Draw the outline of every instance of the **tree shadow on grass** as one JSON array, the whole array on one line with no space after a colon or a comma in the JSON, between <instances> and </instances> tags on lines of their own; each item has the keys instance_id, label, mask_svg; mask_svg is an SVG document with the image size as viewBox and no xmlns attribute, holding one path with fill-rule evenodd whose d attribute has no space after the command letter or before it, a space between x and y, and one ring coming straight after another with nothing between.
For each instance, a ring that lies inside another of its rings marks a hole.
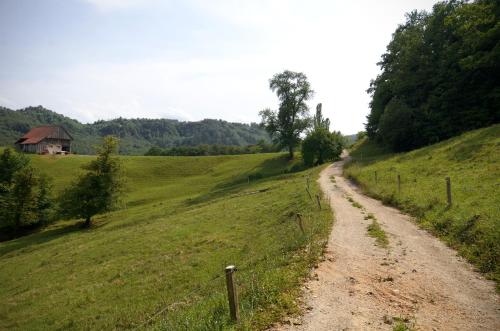
<instances>
[{"instance_id":1,"label":"tree shadow on grass","mask_svg":"<svg viewBox=\"0 0 500 331\"><path fill-rule=\"evenodd\" d=\"M84 229L82 229L82 224L79 222L71 224L57 227L52 229L44 230L39 231L26 236L21 237L4 242L0 247L0 257L17 250L28 248L32 246L39 245L59 238L64 235L77 231L87 231Z\"/></svg>"},{"instance_id":2,"label":"tree shadow on grass","mask_svg":"<svg viewBox=\"0 0 500 331\"><path fill-rule=\"evenodd\" d=\"M230 180L214 186L210 192L188 200L185 203L190 206L208 202L232 194L234 194L248 188L252 184L257 182L261 183L271 178L274 179L287 179L294 173L300 172L308 169L298 159L289 160L287 155L283 155L276 158L265 160L251 170L244 172Z\"/></svg>"}]
</instances>

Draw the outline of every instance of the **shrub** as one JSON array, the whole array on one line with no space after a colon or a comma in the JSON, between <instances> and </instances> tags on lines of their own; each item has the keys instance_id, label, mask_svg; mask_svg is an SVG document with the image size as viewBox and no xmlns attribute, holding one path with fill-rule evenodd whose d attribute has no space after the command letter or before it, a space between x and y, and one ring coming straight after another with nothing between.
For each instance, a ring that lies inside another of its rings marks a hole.
<instances>
[{"instance_id":1,"label":"shrub","mask_svg":"<svg viewBox=\"0 0 500 331\"><path fill-rule=\"evenodd\" d=\"M52 201L51 196L51 186L48 178L38 173L30 164L30 160L26 157L9 148L5 149L0 157L0 228L16 233L20 231L22 228L38 226L48 223L51 218Z\"/></svg>"},{"instance_id":2,"label":"shrub","mask_svg":"<svg viewBox=\"0 0 500 331\"><path fill-rule=\"evenodd\" d=\"M321 164L327 161L339 158L345 145L344 139L340 133L334 132L330 132L323 128L318 128L307 135L307 136L302 143L302 155L305 164L309 166Z\"/></svg>"}]
</instances>

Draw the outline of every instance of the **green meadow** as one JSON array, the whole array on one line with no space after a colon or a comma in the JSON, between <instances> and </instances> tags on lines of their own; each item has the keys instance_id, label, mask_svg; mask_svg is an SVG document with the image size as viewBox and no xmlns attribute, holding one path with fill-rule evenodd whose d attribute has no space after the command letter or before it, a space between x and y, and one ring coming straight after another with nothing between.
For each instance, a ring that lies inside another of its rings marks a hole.
<instances>
[{"instance_id":1,"label":"green meadow","mask_svg":"<svg viewBox=\"0 0 500 331\"><path fill-rule=\"evenodd\" d=\"M498 282L500 279L500 124L486 128L468 132L462 135L437 144L406 153L393 154L371 142L365 140L355 145L351 153L352 161L345 170L346 175L360 184L366 192L387 204L396 206L416 217L419 224L444 240L476 265L479 269ZM452 202L450 207L447 202L446 177L450 177ZM397 179L400 175L400 190Z\"/></svg>"},{"instance_id":2,"label":"green meadow","mask_svg":"<svg viewBox=\"0 0 500 331\"><path fill-rule=\"evenodd\" d=\"M33 234L0 244L0 330L128 329L193 330L261 329L278 320L285 314L299 313L297 299L300 292L300 284L320 257L332 224L332 215L326 204L320 211L316 202L311 201L305 189L307 175L311 178L311 194L320 194L316 179L321 168L303 170L300 161L288 161L284 154L257 154L237 156L190 157L142 157L120 156L128 188L120 210L96 216L92 228L83 230L77 220L61 220ZM66 157L32 156L32 164L53 178L54 192L58 193L80 172L80 166L91 160L89 156L70 156ZM236 279L240 300L241 321L237 325L230 322L223 268L230 264L237 265ZM297 224L296 213L302 214L304 234Z\"/></svg>"}]
</instances>

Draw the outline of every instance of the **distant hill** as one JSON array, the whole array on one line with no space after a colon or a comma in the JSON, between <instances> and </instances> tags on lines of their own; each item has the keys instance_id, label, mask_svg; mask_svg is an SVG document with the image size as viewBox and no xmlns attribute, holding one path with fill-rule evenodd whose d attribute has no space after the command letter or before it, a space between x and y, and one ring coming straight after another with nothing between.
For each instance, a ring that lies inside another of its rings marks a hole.
<instances>
[{"instance_id":1,"label":"distant hill","mask_svg":"<svg viewBox=\"0 0 500 331\"><path fill-rule=\"evenodd\" d=\"M98 121L91 124L83 124L78 121L39 106L16 110L0 107L0 146L12 146L15 141L33 127L41 125L54 124L63 125L75 139L72 146L74 152L80 154L92 154L94 145L98 143L103 136L114 135L121 139L120 154L142 155L152 146L166 147L183 146L195 146L200 144L229 145L243 146L255 144L260 140L270 141L267 133L255 123L250 124L232 123L221 120L206 119L198 122L184 122L168 119L127 119L121 118L105 121Z\"/></svg>"}]
</instances>

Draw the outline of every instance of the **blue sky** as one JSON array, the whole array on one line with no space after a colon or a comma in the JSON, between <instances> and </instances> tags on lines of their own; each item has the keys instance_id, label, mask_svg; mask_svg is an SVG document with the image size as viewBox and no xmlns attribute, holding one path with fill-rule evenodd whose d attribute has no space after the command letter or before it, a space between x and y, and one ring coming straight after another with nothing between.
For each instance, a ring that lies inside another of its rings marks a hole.
<instances>
[{"instance_id":1,"label":"blue sky","mask_svg":"<svg viewBox=\"0 0 500 331\"><path fill-rule=\"evenodd\" d=\"M310 104L312 110L319 101L332 123L332 129L351 134L362 129L368 109L369 96L364 92L378 72L376 65L398 23L404 22L404 13L414 9L431 9L434 0L338 1L255 0L251 1L220 0L0 0L0 105L16 109L32 105L40 105L84 122L121 117L177 118L183 120L199 120L205 118L217 118L240 122L259 122L258 112L265 107L277 108L277 100L268 87L268 80L273 74L286 69L305 72L316 92Z\"/></svg>"}]
</instances>

